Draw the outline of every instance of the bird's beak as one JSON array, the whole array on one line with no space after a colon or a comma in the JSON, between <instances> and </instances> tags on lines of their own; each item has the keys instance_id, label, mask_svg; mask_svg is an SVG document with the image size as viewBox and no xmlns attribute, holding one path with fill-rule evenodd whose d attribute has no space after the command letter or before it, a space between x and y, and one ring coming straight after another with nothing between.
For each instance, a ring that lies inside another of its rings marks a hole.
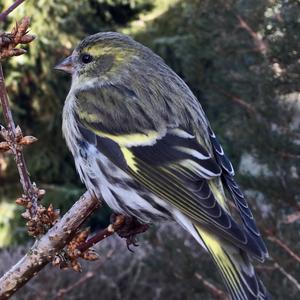
<instances>
[{"instance_id":1,"label":"bird's beak","mask_svg":"<svg viewBox=\"0 0 300 300\"><path fill-rule=\"evenodd\" d=\"M60 70L65 72L68 73L72 74L73 72L73 59L72 55L71 55L67 57L53 68L56 70Z\"/></svg>"}]
</instances>

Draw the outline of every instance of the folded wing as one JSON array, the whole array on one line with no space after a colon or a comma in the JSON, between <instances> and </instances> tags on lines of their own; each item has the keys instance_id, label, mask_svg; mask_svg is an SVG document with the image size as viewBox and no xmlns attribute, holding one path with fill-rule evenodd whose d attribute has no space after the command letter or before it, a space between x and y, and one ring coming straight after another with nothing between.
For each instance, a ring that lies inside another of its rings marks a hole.
<instances>
[{"instance_id":1,"label":"folded wing","mask_svg":"<svg viewBox=\"0 0 300 300\"><path fill-rule=\"evenodd\" d=\"M124 116L118 116L120 120L109 127L109 122L113 122L113 116L109 116L107 111L102 113L97 103L102 101L103 93L109 92L102 88L91 92L87 96L83 90L78 95L77 118L80 130L85 139L94 144L113 162L133 177L139 183L158 196L172 205L201 226L220 237L232 242L238 247L245 250L261 261L266 257L266 250L256 227L250 210L245 200L233 179L234 172L230 163L216 139L212 131L209 132L213 151L202 142L193 131L182 126L167 125L159 128L149 120L150 115L144 124L135 129L132 125L123 124L119 121L130 117L130 111ZM241 225L233 219L227 206L224 192L222 186L221 179L230 192L245 225ZM114 97L125 103L134 97L136 101L136 94L126 89L109 87L113 90Z\"/></svg>"}]
</instances>

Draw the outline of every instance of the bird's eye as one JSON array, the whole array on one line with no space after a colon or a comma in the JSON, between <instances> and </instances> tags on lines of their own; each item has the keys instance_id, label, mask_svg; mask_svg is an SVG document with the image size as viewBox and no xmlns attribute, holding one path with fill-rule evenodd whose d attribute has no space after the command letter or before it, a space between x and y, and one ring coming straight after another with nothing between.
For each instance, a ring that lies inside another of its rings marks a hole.
<instances>
[{"instance_id":1,"label":"bird's eye","mask_svg":"<svg viewBox=\"0 0 300 300\"><path fill-rule=\"evenodd\" d=\"M81 57L81 61L85 64L86 64L90 63L93 59L93 56L89 54L83 54Z\"/></svg>"}]
</instances>

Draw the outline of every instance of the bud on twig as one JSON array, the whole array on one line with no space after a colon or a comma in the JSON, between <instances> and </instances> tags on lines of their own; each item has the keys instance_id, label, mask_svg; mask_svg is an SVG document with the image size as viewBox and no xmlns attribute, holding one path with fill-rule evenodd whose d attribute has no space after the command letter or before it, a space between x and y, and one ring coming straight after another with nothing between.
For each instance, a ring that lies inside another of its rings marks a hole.
<instances>
[{"instance_id":1,"label":"bud on twig","mask_svg":"<svg viewBox=\"0 0 300 300\"><path fill-rule=\"evenodd\" d=\"M16 200L16 204L21 206L26 207L28 203L28 200L27 200L23 198L19 198L17 199Z\"/></svg>"},{"instance_id":2,"label":"bud on twig","mask_svg":"<svg viewBox=\"0 0 300 300\"><path fill-rule=\"evenodd\" d=\"M94 261L99 259L99 255L92 249L87 250L89 251L84 252L82 258L89 261Z\"/></svg>"},{"instance_id":3,"label":"bud on twig","mask_svg":"<svg viewBox=\"0 0 300 300\"><path fill-rule=\"evenodd\" d=\"M29 220L31 217L28 211L25 211L25 212L20 215L26 220Z\"/></svg>"},{"instance_id":4,"label":"bud on twig","mask_svg":"<svg viewBox=\"0 0 300 300\"><path fill-rule=\"evenodd\" d=\"M0 152L5 152L9 150L10 148L8 142L0 142Z\"/></svg>"},{"instance_id":5,"label":"bud on twig","mask_svg":"<svg viewBox=\"0 0 300 300\"><path fill-rule=\"evenodd\" d=\"M21 44L27 44L33 41L36 37L37 36L26 34L28 35L23 36L20 41Z\"/></svg>"},{"instance_id":6,"label":"bud on twig","mask_svg":"<svg viewBox=\"0 0 300 300\"><path fill-rule=\"evenodd\" d=\"M38 199L42 199L46 193L47 192L43 189L39 189L38 192Z\"/></svg>"},{"instance_id":7,"label":"bud on twig","mask_svg":"<svg viewBox=\"0 0 300 300\"><path fill-rule=\"evenodd\" d=\"M23 136L19 142L19 145L29 145L37 141L38 139L36 137L32 136L25 136L24 138Z\"/></svg>"},{"instance_id":8,"label":"bud on twig","mask_svg":"<svg viewBox=\"0 0 300 300\"><path fill-rule=\"evenodd\" d=\"M27 16L26 16L19 22L17 22L15 28L14 27L13 31L15 34L14 42L17 44L19 44L24 35L28 34L27 33L28 28L30 24L30 18Z\"/></svg>"},{"instance_id":9,"label":"bud on twig","mask_svg":"<svg viewBox=\"0 0 300 300\"><path fill-rule=\"evenodd\" d=\"M3 33L5 32L0 33L0 59L6 58L14 56L18 56L23 54L26 53L26 50L21 48L15 48L20 44L27 44L31 42L35 39L35 36L33 35L28 34L28 28L30 24L30 19L29 17L25 17L19 22L17 22L15 26L10 33Z\"/></svg>"}]
</instances>

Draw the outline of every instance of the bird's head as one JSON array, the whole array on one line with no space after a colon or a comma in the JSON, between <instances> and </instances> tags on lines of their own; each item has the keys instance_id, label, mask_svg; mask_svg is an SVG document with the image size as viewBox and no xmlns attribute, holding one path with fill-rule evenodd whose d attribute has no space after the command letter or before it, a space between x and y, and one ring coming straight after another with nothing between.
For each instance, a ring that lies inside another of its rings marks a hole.
<instances>
[{"instance_id":1,"label":"bird's head","mask_svg":"<svg viewBox=\"0 0 300 300\"><path fill-rule=\"evenodd\" d=\"M135 64L144 60L147 56L152 55L148 49L127 36L116 32L104 32L89 36L80 42L71 55L65 59L54 68L72 74L73 81L75 81L83 85L91 83L93 81L102 82L113 81L116 76L123 72L128 72L131 64Z\"/></svg>"}]
</instances>

